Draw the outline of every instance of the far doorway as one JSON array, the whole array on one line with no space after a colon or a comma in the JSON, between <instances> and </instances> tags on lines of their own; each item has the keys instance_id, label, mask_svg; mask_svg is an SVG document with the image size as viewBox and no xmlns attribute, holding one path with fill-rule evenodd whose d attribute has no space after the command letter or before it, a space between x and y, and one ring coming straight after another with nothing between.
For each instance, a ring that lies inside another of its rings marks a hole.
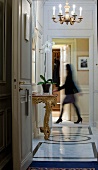
<instances>
[{"instance_id":1,"label":"far doorway","mask_svg":"<svg viewBox=\"0 0 98 170\"><path fill-rule=\"evenodd\" d=\"M52 49L52 68L53 80L56 84L57 85L53 85L53 89L58 87L63 84L64 84L66 76L66 65L67 63L71 63L71 46L67 44L63 45L60 45L55 48ZM57 96L57 103L55 107L54 106L53 111L52 113L53 117L59 117L60 112L61 108L61 104L63 100L64 96L65 98L64 90L61 90L63 91L59 91L55 93L59 96ZM64 110L64 115L63 115L65 120L71 120L71 105L69 104L67 104Z\"/></svg>"},{"instance_id":2,"label":"far doorway","mask_svg":"<svg viewBox=\"0 0 98 170\"><path fill-rule=\"evenodd\" d=\"M77 101L80 108L80 109L84 122L89 122L89 71L88 67L89 55L89 39L87 38L82 38L64 39L56 38L51 40L54 42L55 42L55 44L52 49L52 76L54 73L55 59L59 59L60 65L59 76L60 74L60 84L61 86L64 82L66 75L65 67L67 63L70 63L72 65L73 71L74 80L78 82L83 94L83 95L78 97L78 101ZM65 106L63 117L64 120L72 121L76 121L77 119L75 112L73 108L70 104L69 104ZM61 105L64 96L64 92L63 90L55 93L58 94L57 101L57 105L53 108L52 117L58 117L60 113ZM83 66L81 65L83 61L85 62L86 60L87 64L88 65ZM54 84L53 87L54 89Z\"/></svg>"}]
</instances>

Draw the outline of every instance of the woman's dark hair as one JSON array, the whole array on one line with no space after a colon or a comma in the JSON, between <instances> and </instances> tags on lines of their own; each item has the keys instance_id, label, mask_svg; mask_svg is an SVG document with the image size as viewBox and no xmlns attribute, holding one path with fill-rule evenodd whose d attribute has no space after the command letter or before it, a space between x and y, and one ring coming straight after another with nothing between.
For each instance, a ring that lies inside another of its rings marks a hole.
<instances>
[{"instance_id":1,"label":"woman's dark hair","mask_svg":"<svg viewBox=\"0 0 98 170\"><path fill-rule=\"evenodd\" d=\"M66 64L66 69L69 77L70 76L72 79L72 72L71 65L70 64Z\"/></svg>"}]
</instances>

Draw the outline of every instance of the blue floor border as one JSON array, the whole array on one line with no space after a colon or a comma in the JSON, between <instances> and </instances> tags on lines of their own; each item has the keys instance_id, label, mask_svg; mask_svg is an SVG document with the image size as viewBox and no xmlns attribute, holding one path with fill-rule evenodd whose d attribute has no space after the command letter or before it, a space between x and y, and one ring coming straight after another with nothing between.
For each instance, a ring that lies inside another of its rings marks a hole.
<instances>
[{"instance_id":1,"label":"blue floor border","mask_svg":"<svg viewBox=\"0 0 98 170\"><path fill-rule=\"evenodd\" d=\"M29 167L41 167L46 168L44 167L53 168L96 168L96 170L98 170L98 162L96 161L91 161L93 162L88 161L88 162L83 161L79 162L80 161L76 162L78 161L71 162L73 161L66 161L68 162L62 161L61 162L55 161L33 161Z\"/></svg>"}]
</instances>

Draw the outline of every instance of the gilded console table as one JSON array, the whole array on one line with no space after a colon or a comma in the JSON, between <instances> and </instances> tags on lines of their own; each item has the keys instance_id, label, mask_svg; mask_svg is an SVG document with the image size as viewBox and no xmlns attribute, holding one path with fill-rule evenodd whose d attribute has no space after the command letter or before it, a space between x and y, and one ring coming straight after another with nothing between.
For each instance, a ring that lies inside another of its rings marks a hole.
<instances>
[{"instance_id":1,"label":"gilded console table","mask_svg":"<svg viewBox=\"0 0 98 170\"><path fill-rule=\"evenodd\" d=\"M44 121L43 127L40 128L41 132L45 133L44 134L44 139L47 140L48 139L50 135L49 120L50 115L52 110L52 106L55 106L57 101L57 95L48 95L44 94L46 95L32 95L32 100L33 104L37 104L43 102L41 103L45 103L45 107L43 108L45 108L45 112Z\"/></svg>"}]
</instances>

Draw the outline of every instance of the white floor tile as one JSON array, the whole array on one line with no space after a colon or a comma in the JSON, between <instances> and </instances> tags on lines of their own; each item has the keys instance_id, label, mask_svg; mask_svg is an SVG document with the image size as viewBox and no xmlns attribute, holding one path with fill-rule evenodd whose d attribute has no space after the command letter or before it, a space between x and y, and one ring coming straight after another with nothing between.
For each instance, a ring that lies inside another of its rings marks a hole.
<instances>
[{"instance_id":1,"label":"white floor tile","mask_svg":"<svg viewBox=\"0 0 98 170\"><path fill-rule=\"evenodd\" d=\"M85 124L77 124L77 125L72 122L66 121L61 122L63 123L57 124L54 123L57 118L53 118L55 119L52 125L51 132L51 134L49 140L44 140L44 134L40 133L38 137L34 139L33 140L33 147L34 155L33 160L50 161L97 161L97 150L96 150L98 147L98 130L94 127L89 127L89 125ZM40 142L40 146L39 144Z\"/></svg>"}]
</instances>

